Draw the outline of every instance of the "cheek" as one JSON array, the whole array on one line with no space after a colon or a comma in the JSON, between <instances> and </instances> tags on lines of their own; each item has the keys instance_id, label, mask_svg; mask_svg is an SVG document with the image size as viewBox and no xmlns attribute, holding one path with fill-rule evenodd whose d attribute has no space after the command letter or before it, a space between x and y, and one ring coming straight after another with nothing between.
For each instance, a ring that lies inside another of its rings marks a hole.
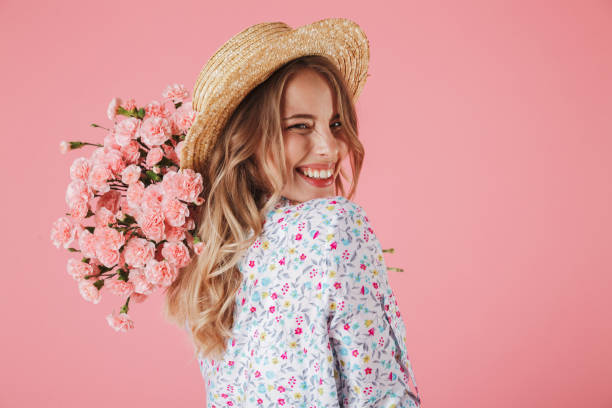
<instances>
[{"instance_id":1,"label":"cheek","mask_svg":"<svg viewBox=\"0 0 612 408\"><path fill-rule=\"evenodd\" d=\"M304 138L299 135L289 133L285 135L284 140L285 157L287 165L290 171L294 170L293 169L308 152L308 146Z\"/></svg>"}]
</instances>

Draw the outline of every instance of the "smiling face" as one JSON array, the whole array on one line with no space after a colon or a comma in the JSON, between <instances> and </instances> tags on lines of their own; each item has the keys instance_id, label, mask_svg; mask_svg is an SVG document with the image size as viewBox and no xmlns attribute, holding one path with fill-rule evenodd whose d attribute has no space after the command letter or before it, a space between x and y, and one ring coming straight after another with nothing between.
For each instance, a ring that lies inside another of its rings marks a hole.
<instances>
[{"instance_id":1,"label":"smiling face","mask_svg":"<svg viewBox=\"0 0 612 408\"><path fill-rule=\"evenodd\" d=\"M280 110L285 153L285 160L288 170L286 187L280 192L284 197L300 202L316 198L322 198L336 195L335 180L338 175L341 161L346 156L348 149L346 141L342 136L343 125L338 114L335 95L324 77L312 69L302 69L288 79L282 94Z\"/></svg>"}]
</instances>

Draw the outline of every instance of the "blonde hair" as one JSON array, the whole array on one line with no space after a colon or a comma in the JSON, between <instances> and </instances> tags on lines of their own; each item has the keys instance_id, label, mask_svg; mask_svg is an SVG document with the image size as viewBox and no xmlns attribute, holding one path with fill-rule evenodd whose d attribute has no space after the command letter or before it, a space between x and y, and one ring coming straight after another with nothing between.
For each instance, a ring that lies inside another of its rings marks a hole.
<instances>
[{"instance_id":1,"label":"blonde hair","mask_svg":"<svg viewBox=\"0 0 612 408\"><path fill-rule=\"evenodd\" d=\"M182 328L187 324L190 329L196 358L200 355L218 358L225 352L227 340L233 336L232 327L236 292L242 282L242 275L237 265L245 250L250 247L262 231L265 216L280 196L287 179L287 175L280 115L280 106L283 89L291 75L302 69L313 69L326 79L335 95L342 128L339 133L346 142L352 170L351 182L348 199L353 197L363 162L364 150L358 136L358 125L354 103L342 75L331 61L322 56L312 55L294 59L281 67L248 94L233 113L210 153L208 166L203 174L205 202L194 216L197 234L204 243L203 252L188 265L180 270L176 280L165 290L164 317ZM342 180L338 176L335 186L336 194L346 196ZM265 152L270 160L257 160L257 151ZM342 168L339 175L348 180Z\"/></svg>"}]
</instances>

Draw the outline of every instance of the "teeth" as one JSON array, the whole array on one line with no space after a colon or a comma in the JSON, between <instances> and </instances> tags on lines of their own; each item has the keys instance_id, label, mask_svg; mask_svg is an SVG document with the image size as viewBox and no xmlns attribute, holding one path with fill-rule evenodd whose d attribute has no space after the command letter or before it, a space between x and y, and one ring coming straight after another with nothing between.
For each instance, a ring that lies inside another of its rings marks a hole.
<instances>
[{"instance_id":1,"label":"teeth","mask_svg":"<svg viewBox=\"0 0 612 408\"><path fill-rule=\"evenodd\" d=\"M326 170L318 170L307 168L302 168L298 170L300 171L307 176L312 178L325 179L329 178L333 173L334 172L330 169Z\"/></svg>"}]
</instances>

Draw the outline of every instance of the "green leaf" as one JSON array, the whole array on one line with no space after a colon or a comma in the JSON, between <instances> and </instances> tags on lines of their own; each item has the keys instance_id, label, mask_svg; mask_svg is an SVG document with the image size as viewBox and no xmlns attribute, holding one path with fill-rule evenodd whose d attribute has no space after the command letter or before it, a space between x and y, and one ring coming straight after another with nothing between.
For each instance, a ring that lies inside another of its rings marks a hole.
<instances>
[{"instance_id":1,"label":"green leaf","mask_svg":"<svg viewBox=\"0 0 612 408\"><path fill-rule=\"evenodd\" d=\"M84 257L81 260L81 262L85 263L89 263L90 262L90 258Z\"/></svg>"},{"instance_id":2,"label":"green leaf","mask_svg":"<svg viewBox=\"0 0 612 408\"><path fill-rule=\"evenodd\" d=\"M161 177L157 174L151 170L147 170L146 173L147 176L153 181L157 182L161 180Z\"/></svg>"},{"instance_id":3,"label":"green leaf","mask_svg":"<svg viewBox=\"0 0 612 408\"><path fill-rule=\"evenodd\" d=\"M89 227L84 227L84 229L85 229L91 233L94 233L95 227L87 226Z\"/></svg>"},{"instance_id":4,"label":"green leaf","mask_svg":"<svg viewBox=\"0 0 612 408\"><path fill-rule=\"evenodd\" d=\"M177 109L182 105L182 101L175 103L175 108L177 108Z\"/></svg>"},{"instance_id":5,"label":"green leaf","mask_svg":"<svg viewBox=\"0 0 612 408\"><path fill-rule=\"evenodd\" d=\"M73 248L67 248L69 252L80 252L80 250Z\"/></svg>"},{"instance_id":6,"label":"green leaf","mask_svg":"<svg viewBox=\"0 0 612 408\"><path fill-rule=\"evenodd\" d=\"M99 291L104 285L104 280L100 279L93 283L95 284L93 284Z\"/></svg>"},{"instance_id":7,"label":"green leaf","mask_svg":"<svg viewBox=\"0 0 612 408\"><path fill-rule=\"evenodd\" d=\"M146 112L144 108L139 108L141 109L138 109L137 117L140 119L143 119L145 115Z\"/></svg>"},{"instance_id":8,"label":"green leaf","mask_svg":"<svg viewBox=\"0 0 612 408\"><path fill-rule=\"evenodd\" d=\"M127 271L123 269L119 269L118 272L118 280L121 280L127 282L128 280L128 273Z\"/></svg>"},{"instance_id":9,"label":"green leaf","mask_svg":"<svg viewBox=\"0 0 612 408\"><path fill-rule=\"evenodd\" d=\"M194 236L193 242L194 244L202 242L200 238L198 236Z\"/></svg>"}]
</instances>

